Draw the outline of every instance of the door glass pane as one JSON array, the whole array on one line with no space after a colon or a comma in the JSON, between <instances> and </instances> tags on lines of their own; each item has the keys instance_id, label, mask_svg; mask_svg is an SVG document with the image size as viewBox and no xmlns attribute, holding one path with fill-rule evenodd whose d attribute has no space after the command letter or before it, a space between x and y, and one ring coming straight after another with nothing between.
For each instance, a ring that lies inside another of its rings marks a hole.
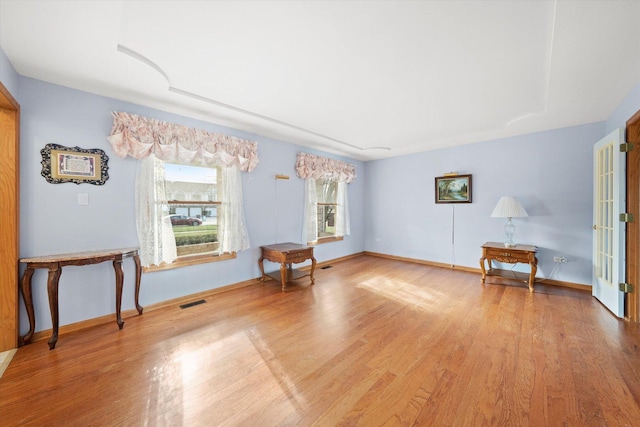
<instances>
[{"instance_id":1,"label":"door glass pane","mask_svg":"<svg viewBox=\"0 0 640 427\"><path fill-rule=\"evenodd\" d=\"M598 168L596 172L597 179L596 186L597 213L596 222L597 229L596 236L596 246L597 250L596 263L596 274L602 281L610 285L612 284L613 248L614 217L613 194L613 168L614 144L608 144L598 151L596 164Z\"/></svg>"}]
</instances>

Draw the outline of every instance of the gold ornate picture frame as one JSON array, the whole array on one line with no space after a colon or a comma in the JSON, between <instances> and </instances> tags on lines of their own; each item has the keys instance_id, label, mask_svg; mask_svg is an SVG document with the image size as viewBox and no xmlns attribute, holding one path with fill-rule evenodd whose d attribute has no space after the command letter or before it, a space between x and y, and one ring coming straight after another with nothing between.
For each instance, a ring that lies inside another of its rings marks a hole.
<instances>
[{"instance_id":1,"label":"gold ornate picture frame","mask_svg":"<svg viewBox=\"0 0 640 427\"><path fill-rule=\"evenodd\" d=\"M48 144L41 150L42 160L42 170L41 175L50 183L56 184L70 182L78 184L85 183L97 185L104 185L108 178L108 157L102 149L84 149L77 147L66 147L55 144Z\"/></svg>"}]
</instances>

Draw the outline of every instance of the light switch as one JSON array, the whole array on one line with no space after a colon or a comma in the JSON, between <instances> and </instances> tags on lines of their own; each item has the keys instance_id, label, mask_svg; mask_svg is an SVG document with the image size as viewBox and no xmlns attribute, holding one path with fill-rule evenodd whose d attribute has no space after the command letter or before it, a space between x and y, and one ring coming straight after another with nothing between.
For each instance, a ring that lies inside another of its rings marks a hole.
<instances>
[{"instance_id":1,"label":"light switch","mask_svg":"<svg viewBox=\"0 0 640 427\"><path fill-rule=\"evenodd\" d=\"M79 193L78 196L78 204L81 205L88 205L89 203L89 201L88 194L84 193Z\"/></svg>"}]
</instances>

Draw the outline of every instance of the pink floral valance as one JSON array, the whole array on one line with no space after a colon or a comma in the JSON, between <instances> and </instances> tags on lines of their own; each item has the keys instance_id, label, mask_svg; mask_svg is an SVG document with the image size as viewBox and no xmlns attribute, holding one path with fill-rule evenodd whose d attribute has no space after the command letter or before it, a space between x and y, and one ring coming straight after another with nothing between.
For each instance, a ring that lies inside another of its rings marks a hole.
<instances>
[{"instance_id":1,"label":"pink floral valance","mask_svg":"<svg viewBox=\"0 0 640 427\"><path fill-rule=\"evenodd\" d=\"M122 112L113 112L113 126L108 139L117 155L123 158L128 155L137 159L145 158L153 153L160 160L184 164L230 166L236 166L242 171L249 172L253 170L259 161L257 154L257 143L230 136L219 134Z\"/></svg>"},{"instance_id":2,"label":"pink floral valance","mask_svg":"<svg viewBox=\"0 0 640 427\"><path fill-rule=\"evenodd\" d=\"M349 183L353 181L356 177L355 165L341 161L306 153L298 153L297 157L296 168L297 175L301 178L326 179L334 181L343 181Z\"/></svg>"}]
</instances>

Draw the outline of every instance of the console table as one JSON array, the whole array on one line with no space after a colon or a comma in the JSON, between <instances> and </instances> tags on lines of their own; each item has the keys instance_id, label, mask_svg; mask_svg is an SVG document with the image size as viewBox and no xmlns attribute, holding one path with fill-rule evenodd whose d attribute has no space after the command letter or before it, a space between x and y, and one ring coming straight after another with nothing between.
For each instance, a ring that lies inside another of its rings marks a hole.
<instances>
[{"instance_id":1,"label":"console table","mask_svg":"<svg viewBox=\"0 0 640 427\"><path fill-rule=\"evenodd\" d=\"M491 275L492 271L491 261L494 260L500 262L513 264L518 263L525 263L529 264L531 269L528 282L529 291L533 293L534 287L535 275L537 271L537 259L535 255L537 251L536 246L528 245L517 245L507 248L503 243L493 242L486 242L482 247L482 256L480 259L480 266L482 274L482 283L485 283L485 279L487 275ZM488 260L489 271L485 271L485 260Z\"/></svg>"},{"instance_id":2,"label":"console table","mask_svg":"<svg viewBox=\"0 0 640 427\"><path fill-rule=\"evenodd\" d=\"M19 261L27 265L21 280L21 291L25 304L30 326L28 333L20 339L20 345L29 343L32 338L35 327L35 320L31 286L31 280L35 269L39 268L48 269L48 295L52 321L52 335L48 343L50 349L54 349L58 338L59 317L58 306L58 286L63 267L71 265L79 266L99 263L112 260L115 272L116 300L116 319L119 329L123 328L124 322L121 317L121 304L124 274L122 267L122 260L127 258L132 257L135 263L136 272L135 295L135 305L138 313L142 314L143 309L138 303L141 275L141 267L137 248L104 250L25 258Z\"/></svg>"},{"instance_id":3,"label":"console table","mask_svg":"<svg viewBox=\"0 0 640 427\"><path fill-rule=\"evenodd\" d=\"M316 265L316 261L313 255L313 247L292 243L282 243L265 246L261 246L261 256L258 263L261 273L261 281L265 280L267 276L271 277L276 280L280 280L282 285L282 289L284 292L287 282L301 278L301 277L310 276L312 286L315 282L313 275ZM276 272L265 274L263 264L264 259L281 264L280 273ZM306 273L292 268L292 263L300 263L310 258L312 263L310 273Z\"/></svg>"}]
</instances>

